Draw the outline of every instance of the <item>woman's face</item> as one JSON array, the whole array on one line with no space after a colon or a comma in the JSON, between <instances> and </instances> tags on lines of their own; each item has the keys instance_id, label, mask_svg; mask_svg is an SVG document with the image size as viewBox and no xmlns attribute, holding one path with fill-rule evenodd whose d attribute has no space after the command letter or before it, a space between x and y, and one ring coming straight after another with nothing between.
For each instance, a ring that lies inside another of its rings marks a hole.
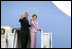
<instances>
[{"instance_id":1,"label":"woman's face","mask_svg":"<svg viewBox=\"0 0 72 49\"><path fill-rule=\"evenodd\" d=\"M34 15L33 20L36 20L37 17L35 16Z\"/></svg>"}]
</instances>

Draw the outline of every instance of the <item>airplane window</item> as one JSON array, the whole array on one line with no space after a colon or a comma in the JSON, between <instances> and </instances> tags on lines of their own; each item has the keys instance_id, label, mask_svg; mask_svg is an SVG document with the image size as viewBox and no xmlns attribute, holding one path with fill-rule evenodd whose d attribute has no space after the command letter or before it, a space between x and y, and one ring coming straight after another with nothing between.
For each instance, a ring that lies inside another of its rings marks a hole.
<instances>
[{"instance_id":1,"label":"airplane window","mask_svg":"<svg viewBox=\"0 0 72 49\"><path fill-rule=\"evenodd\" d=\"M3 29L1 29L1 34L5 34L5 30Z\"/></svg>"}]
</instances>

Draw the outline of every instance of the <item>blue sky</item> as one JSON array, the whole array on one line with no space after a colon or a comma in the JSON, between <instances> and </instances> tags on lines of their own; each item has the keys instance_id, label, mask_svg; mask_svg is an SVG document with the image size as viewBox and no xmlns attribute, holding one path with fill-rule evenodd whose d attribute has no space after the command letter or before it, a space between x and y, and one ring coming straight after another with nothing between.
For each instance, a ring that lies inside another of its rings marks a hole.
<instances>
[{"instance_id":1,"label":"blue sky","mask_svg":"<svg viewBox=\"0 0 72 49\"><path fill-rule=\"evenodd\" d=\"M53 48L70 48L71 46L71 18L67 15L65 14L56 7L52 2L48 1L1 1L1 25L4 26L11 26L12 28L16 28L14 27L19 28L20 28L19 18L20 18L22 13L23 15L25 11L28 11L29 13L29 18L28 18L30 21L30 16L31 18L32 14L35 14L33 13L37 14L38 17L37 20L39 24L39 27L37 28L41 28L45 31L43 32L52 32L53 36L53 40L52 38L53 42L52 40L53 46L52 44ZM37 40L36 47L39 48L41 47L41 42L40 44L41 40L41 38L40 40L41 36L39 31L37 34Z\"/></svg>"}]
</instances>

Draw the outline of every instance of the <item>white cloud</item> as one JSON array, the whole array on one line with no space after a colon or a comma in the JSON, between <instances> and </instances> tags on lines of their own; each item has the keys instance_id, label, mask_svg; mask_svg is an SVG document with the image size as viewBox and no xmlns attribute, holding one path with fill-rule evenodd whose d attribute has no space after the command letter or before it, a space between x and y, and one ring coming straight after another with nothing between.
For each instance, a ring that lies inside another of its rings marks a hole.
<instances>
[{"instance_id":1,"label":"white cloud","mask_svg":"<svg viewBox=\"0 0 72 49\"><path fill-rule=\"evenodd\" d=\"M71 17L71 1L52 1L52 4L53 2L56 6L58 8L63 12L69 16Z\"/></svg>"}]
</instances>

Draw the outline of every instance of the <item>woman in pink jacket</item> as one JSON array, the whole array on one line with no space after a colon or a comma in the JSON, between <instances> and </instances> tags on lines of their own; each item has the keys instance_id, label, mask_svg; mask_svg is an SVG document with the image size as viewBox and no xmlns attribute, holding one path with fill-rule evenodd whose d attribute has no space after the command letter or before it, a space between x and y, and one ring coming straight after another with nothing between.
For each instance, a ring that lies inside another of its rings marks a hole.
<instances>
[{"instance_id":1,"label":"woman in pink jacket","mask_svg":"<svg viewBox=\"0 0 72 49\"><path fill-rule=\"evenodd\" d=\"M37 31L41 31L41 29L37 29L38 25L37 20L36 22L37 15L35 14L33 14L31 18L30 23L31 26L30 31L31 43L30 47L32 48L36 48L36 41Z\"/></svg>"}]
</instances>

